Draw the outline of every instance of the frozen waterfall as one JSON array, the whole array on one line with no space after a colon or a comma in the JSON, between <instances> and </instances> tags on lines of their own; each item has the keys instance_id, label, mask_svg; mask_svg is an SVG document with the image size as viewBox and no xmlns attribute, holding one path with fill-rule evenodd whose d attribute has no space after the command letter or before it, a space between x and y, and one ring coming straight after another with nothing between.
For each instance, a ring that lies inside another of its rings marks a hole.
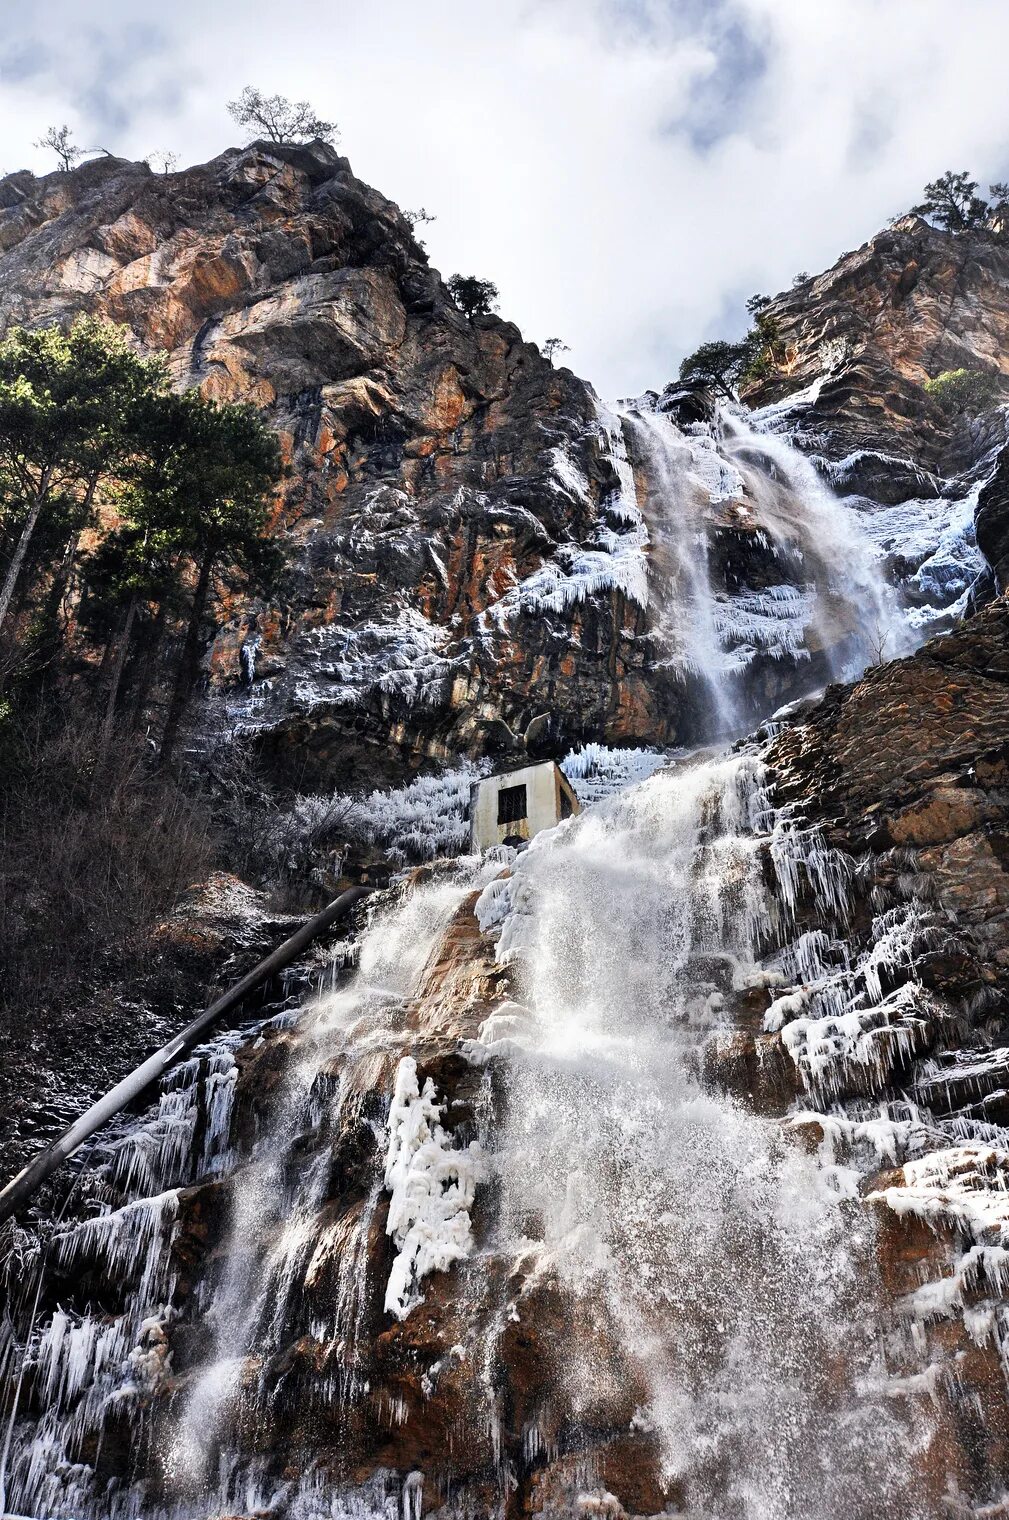
<instances>
[{"instance_id":1,"label":"frozen waterfall","mask_svg":"<svg viewBox=\"0 0 1009 1520\"><path fill-rule=\"evenodd\" d=\"M754 744L652 770L638 751L627 788L515 851L443 861L401 880L333 964L333 989L219 1037L166 1079L158 1104L77 1158L81 1197L34 1252L28 1239L0 1339L0 1379L11 1439L2 1466L6 1509L34 1520L190 1520L271 1514L291 1520L506 1520L533 1507L546 1518L626 1515L607 1475L617 1449L647 1511L692 1520L923 1520L930 1512L915 1487L930 1429L927 1409L896 1376L878 1299L873 1225L849 1173L804 1145L754 1094L780 1060L832 1135L849 1120L826 1111L850 1074L876 1068L913 1037L923 991L882 976L905 959L907 918L881 916L872 959L853 965L840 939L851 904L851 864L772 806L761 749ZM789 668L797 692L899 653L914 635L857 515L784 437L730 409L690 424L639 401L599 422L619 486L605 536L571 557L565 577L541 572L505 595L497 613L570 603L614 587L647 612L660 656L691 696L699 741L732 740L764 713L762 672ZM721 1056L750 1074L733 1085L718 1079Z\"/></svg>"}]
</instances>

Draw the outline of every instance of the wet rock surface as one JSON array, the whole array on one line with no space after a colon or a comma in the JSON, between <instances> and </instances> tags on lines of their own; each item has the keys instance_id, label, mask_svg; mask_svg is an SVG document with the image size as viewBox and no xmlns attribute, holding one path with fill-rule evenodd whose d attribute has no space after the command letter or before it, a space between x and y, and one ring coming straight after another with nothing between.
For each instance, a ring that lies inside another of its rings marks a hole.
<instances>
[{"instance_id":1,"label":"wet rock surface","mask_svg":"<svg viewBox=\"0 0 1009 1520\"><path fill-rule=\"evenodd\" d=\"M41 180L17 177L15 204L0 212L0 316L12 321L68 320L83 310L128 324L146 346L168 349L173 379L219 399L253 402L279 432L292 470L275 527L291 548L291 572L279 605L227 607L207 649L207 673L232 721L260 730L275 776L299 769L308 784L389 780L454 752L518 751L526 725L547 709L557 714L570 738L594 732L629 738L678 730L677 704L658 701L640 614L622 592L496 622L487 611L545 565L551 577L607 529L605 504L617 488L591 389L566 370L554 370L511 324L489 315L468 321L452 301L398 208L353 177L348 162L320 143L300 149L257 144L181 174L155 175L143 165L108 159ZM251 681L242 677L242 646L254 649Z\"/></svg>"},{"instance_id":2,"label":"wet rock surface","mask_svg":"<svg viewBox=\"0 0 1009 1520\"><path fill-rule=\"evenodd\" d=\"M199 1053L149 1112L101 1142L64 1243L50 1244L42 1307L49 1328L27 1375L21 1419L35 1428L43 1471L20 1481L55 1517L102 1507L123 1513L317 1516L337 1493L347 1513L613 1517L681 1512L726 1457L712 1445L709 1471L675 1473L648 1413L649 1381L603 1295L566 1289L533 1210L515 1228L522 1250L492 1250L502 1183L474 1165L475 1201L448 1222L467 1247L429 1273L409 1313L389 1309L385 1286L410 1233L391 1220L397 1190L381 1174L402 1060L415 1062L414 1118L442 1176L434 1208L457 1189L475 1138L498 1132L515 1101L527 1009L468 888L414 940L430 949L407 996L397 979L414 943L390 918L392 945L360 1003L347 1003L343 947L322 1025L273 1009ZM169 352L177 381L264 407L293 464L276 523L293 547L290 581L278 606L229 605L206 645L211 714L256 731L264 766L280 784L371 786L459 754L519 754L529 723L551 713L550 747L586 737L670 745L688 733L704 694L664 660L652 609L620 581L524 606L515 592L546 571L551 594L608 535L623 541L620 464L647 478L643 452L621 462L591 391L493 316L467 322L451 303L402 216L327 149L276 150L257 145L177 176L106 160L66 176L0 181L0 311L18 321L101 310ZM780 830L761 846L766 893L759 968L711 951L670 1023L713 1025L685 1068L731 1123L755 1114L761 1135L820 1158L848 1213L851 1258L877 1275L883 1362L922 1485L921 1515L992 1513L1009 1480L1002 1345L1007 1307L1009 1063L1009 611L1002 597L906 659L882 663L768 729L759 760ZM923 377L961 363L1003 369L1009 251L987 238L952 240L914 219L893 228L775 306L789 367L749 396L768 405L823 379L800 413L800 441L877 508L944 499L950 475L992 464L978 501L978 541L1001 589L1006 559L1001 417L951 429L920 390ZM155 940L181 979L165 1006L112 989L93 1026L103 1048L9 1133L15 1160L199 1005L284 934L286 924L243 882L219 876L185 901ZM786 586L778 550L763 537L750 483L737 497L711 489L703 511L715 588L727 596ZM580 1105L553 1116L571 1131L571 1213L587 1186L580 1162L603 1110L590 1083ZM680 389L652 398L701 449L715 436L709 399ZM794 693L797 668L774 649L748 666L758 711ZM239 1447L254 1477L202 1511L198 1494L218 1480L187 1467L192 1448L224 1466ZM813 1386L830 1418L844 1425L842 1352L825 1336ZM825 678L851 629L837 611L804 652L806 685ZM754 1229L734 1224L733 1262L752 1271ZM631 1224L609 1242L647 1273ZM451 869L437 865L411 884L455 891ZM698 1357L711 1356L725 1326L709 1311ZM649 946L627 935L624 972L632 980ZM23 1332L27 1269L9 1300ZM697 1157L689 1197L717 1183ZM560 955L570 952L569 913L553 921ZM898 525L893 553L920 568ZM866 1515L911 1514L888 1498ZM731 857L728 882L746 878L745 857ZM718 1519L747 1513L738 1490ZM613 1174L634 1173L628 1139ZM265 1263L266 1297L245 1257ZM397 888L374 911L403 907ZM597 903L600 939L612 904Z\"/></svg>"}]
</instances>

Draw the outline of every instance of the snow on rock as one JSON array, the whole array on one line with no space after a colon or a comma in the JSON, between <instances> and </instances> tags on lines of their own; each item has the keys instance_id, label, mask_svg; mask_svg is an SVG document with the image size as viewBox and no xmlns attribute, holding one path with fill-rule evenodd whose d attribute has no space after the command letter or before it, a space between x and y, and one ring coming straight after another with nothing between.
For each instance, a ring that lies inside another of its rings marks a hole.
<instances>
[{"instance_id":1,"label":"snow on rock","mask_svg":"<svg viewBox=\"0 0 1009 1520\"><path fill-rule=\"evenodd\" d=\"M456 675L468 662L467 648L453 646L452 630L432 622L413 606L390 611L389 617L355 624L325 623L302 630L294 641L289 668L291 709L304 715L329 705L352 709L375 697L398 701L410 708L435 705L444 700ZM236 734L254 733L274 721L287 703L270 678L250 685L247 680L228 706ZM432 562L437 567L437 555L431 550Z\"/></svg>"},{"instance_id":2,"label":"snow on rock","mask_svg":"<svg viewBox=\"0 0 1009 1520\"><path fill-rule=\"evenodd\" d=\"M939 488L939 478L919 465L908 455L895 455L879 449L859 448L834 461L824 456L816 456L815 462L838 491L845 493L861 468L869 461L919 481L923 488L935 494Z\"/></svg>"},{"instance_id":3,"label":"snow on rock","mask_svg":"<svg viewBox=\"0 0 1009 1520\"><path fill-rule=\"evenodd\" d=\"M986 566L975 541L974 517L983 480L979 480L962 497L911 499L892 506L871 505L859 515L862 529L881 555L890 560L895 575L917 604L908 608L905 615L911 627L923 631L940 616L961 616L965 610L968 592Z\"/></svg>"},{"instance_id":4,"label":"snow on rock","mask_svg":"<svg viewBox=\"0 0 1009 1520\"><path fill-rule=\"evenodd\" d=\"M567 450L561 447L555 447L550 454L555 481L566 495L583 504L588 504L590 500L589 483L583 471L575 464Z\"/></svg>"},{"instance_id":5,"label":"snow on rock","mask_svg":"<svg viewBox=\"0 0 1009 1520\"><path fill-rule=\"evenodd\" d=\"M828 377L828 371L817 376L806 386L775 402L754 410L750 414L750 419L756 431L773 433L782 432L787 433L792 430L803 413L815 404Z\"/></svg>"},{"instance_id":6,"label":"snow on rock","mask_svg":"<svg viewBox=\"0 0 1009 1520\"><path fill-rule=\"evenodd\" d=\"M649 594L646 551L650 538L638 502L620 419L599 405L597 435L618 479L618 489L601 505L598 518L585 543L560 543L552 558L508 590L486 612L482 620L485 631L505 631L516 617L561 614L597 595L621 594L630 602L646 608ZM588 483L583 473L564 449L555 448L551 455L555 484L562 493L584 506L590 502Z\"/></svg>"},{"instance_id":7,"label":"snow on rock","mask_svg":"<svg viewBox=\"0 0 1009 1520\"><path fill-rule=\"evenodd\" d=\"M907 982L878 1002L861 1007L855 1006L841 1014L815 1019L800 1017L783 1026L782 1040L809 1091L836 1092L853 1081L867 1080L873 1088L879 1088L926 1043L940 1010L935 997L926 989Z\"/></svg>"},{"instance_id":8,"label":"snow on rock","mask_svg":"<svg viewBox=\"0 0 1009 1520\"><path fill-rule=\"evenodd\" d=\"M643 524L623 533L599 526L592 546L561 545L556 550L555 557L509 590L490 608L486 616L501 630L517 615L559 614L597 594L621 593L630 601L644 608L648 602L647 563L643 552L648 542L647 530Z\"/></svg>"},{"instance_id":9,"label":"snow on rock","mask_svg":"<svg viewBox=\"0 0 1009 1520\"><path fill-rule=\"evenodd\" d=\"M483 1169L482 1149L476 1140L463 1149L455 1149L441 1123L443 1106L436 1101L436 1090L430 1077L420 1089L415 1059L404 1056L399 1065L389 1117L385 1185L391 1195L387 1228L399 1251L390 1272L385 1299L385 1310L402 1320L424 1299L419 1285L432 1271L443 1271L470 1254L473 1244L470 1210Z\"/></svg>"},{"instance_id":10,"label":"snow on rock","mask_svg":"<svg viewBox=\"0 0 1009 1520\"><path fill-rule=\"evenodd\" d=\"M883 1201L898 1216L912 1216L935 1228L945 1225L960 1229L976 1243L1009 1246L1009 1152L998 1147L969 1144L949 1147L904 1164L902 1182L870 1194L871 1198Z\"/></svg>"}]
</instances>

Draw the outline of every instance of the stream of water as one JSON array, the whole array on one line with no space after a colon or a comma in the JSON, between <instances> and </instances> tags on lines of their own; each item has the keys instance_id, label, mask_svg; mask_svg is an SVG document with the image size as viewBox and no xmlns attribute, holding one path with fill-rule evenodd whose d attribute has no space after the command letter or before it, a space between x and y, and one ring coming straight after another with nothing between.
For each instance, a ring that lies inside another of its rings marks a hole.
<instances>
[{"instance_id":1,"label":"stream of water","mask_svg":"<svg viewBox=\"0 0 1009 1520\"><path fill-rule=\"evenodd\" d=\"M353 1449L364 1420L408 1435L414 1415L375 1347L395 1327L421 1323L433 1297L458 1337L423 1374L434 1408L440 1379L459 1377L458 1428L434 1456L443 1481L469 1443L489 1442L492 1501L440 1488L446 1518L506 1512L520 1477L504 1376L509 1329L555 1305L550 1377L520 1432L530 1464L617 1420L654 1450L670 1514L722 1520L915 1520L914 1463L892 1460L928 1439L920 1422L889 1396L877 1321L871 1226L816 1159L703 1074L708 1040L784 975L768 968L790 938L799 889L834 912L847 890L843 870L815 839L798 839L770 805L758 749L690 758L514 852L464 860L407 891L373 918L342 988L260 1031L250 1084L265 1083L254 1121L237 1122L235 1041L211 1045L170 1080L160 1106L90 1162L119 1191L115 1205L53 1237L41 1313L27 1338L23 1313L0 1332L0 1370L24 1362L27 1375L4 1478L7 1510L37 1520L208 1520L209 1516L420 1517L425 1469L335 1475L319 1453ZM726 414L716 430L688 432L640 405L623 411L625 490L633 467L669 659L702 685L712 740L734 736L748 723L747 674L757 658L819 659L821 674L848 677L871 657L873 639L901 640L899 609L854 519L785 440ZM511 984L470 1030L417 1010L448 930L477 892L479 919ZM778 577L760 590L728 585L714 562L723 529L755 535ZM590 1462L552 1513L618 1515ZM426 1068L436 1059L468 1095L463 1124Z\"/></svg>"}]
</instances>

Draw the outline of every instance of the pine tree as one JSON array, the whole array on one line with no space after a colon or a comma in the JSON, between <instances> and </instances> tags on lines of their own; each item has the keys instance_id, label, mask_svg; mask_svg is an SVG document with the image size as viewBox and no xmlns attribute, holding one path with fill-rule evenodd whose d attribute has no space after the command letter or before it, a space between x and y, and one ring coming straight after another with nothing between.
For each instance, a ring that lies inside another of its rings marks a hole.
<instances>
[{"instance_id":1,"label":"pine tree","mask_svg":"<svg viewBox=\"0 0 1009 1520\"><path fill-rule=\"evenodd\" d=\"M191 392L175 399L174 425L177 430L177 445L172 454L167 488L177 507L176 526L195 577L183 646L162 738L161 761L165 767L171 762L180 726L198 675L201 629L208 607L215 571L267 591L275 583L282 561L278 545L265 534L271 496L283 473L278 441L252 407L216 405Z\"/></svg>"},{"instance_id":2,"label":"pine tree","mask_svg":"<svg viewBox=\"0 0 1009 1520\"><path fill-rule=\"evenodd\" d=\"M925 186L924 200L912 209L914 214L933 220L938 226L951 233L960 233L981 226L988 212L986 201L977 195L978 183L970 179L966 170L959 173L947 171L941 177Z\"/></svg>"},{"instance_id":3,"label":"pine tree","mask_svg":"<svg viewBox=\"0 0 1009 1520\"><path fill-rule=\"evenodd\" d=\"M84 317L65 335L56 328L12 329L0 343L0 485L7 531L16 533L14 547L0 591L0 630L6 622L31 543L43 513L50 515L58 536L68 545L88 523L99 485L115 476L137 444L133 430L134 409L142 395L166 389L163 360L141 358L131 347L126 329Z\"/></svg>"},{"instance_id":4,"label":"pine tree","mask_svg":"<svg viewBox=\"0 0 1009 1520\"><path fill-rule=\"evenodd\" d=\"M735 385L739 378L745 361L742 345L729 343L723 340L714 340L701 345L692 353L684 358L679 369L679 376L681 380L709 386L727 399L733 399Z\"/></svg>"},{"instance_id":5,"label":"pine tree","mask_svg":"<svg viewBox=\"0 0 1009 1520\"><path fill-rule=\"evenodd\" d=\"M447 287L453 299L469 320L478 315L490 315L497 303L499 293L497 287L490 281L456 273L451 276L447 283Z\"/></svg>"}]
</instances>

